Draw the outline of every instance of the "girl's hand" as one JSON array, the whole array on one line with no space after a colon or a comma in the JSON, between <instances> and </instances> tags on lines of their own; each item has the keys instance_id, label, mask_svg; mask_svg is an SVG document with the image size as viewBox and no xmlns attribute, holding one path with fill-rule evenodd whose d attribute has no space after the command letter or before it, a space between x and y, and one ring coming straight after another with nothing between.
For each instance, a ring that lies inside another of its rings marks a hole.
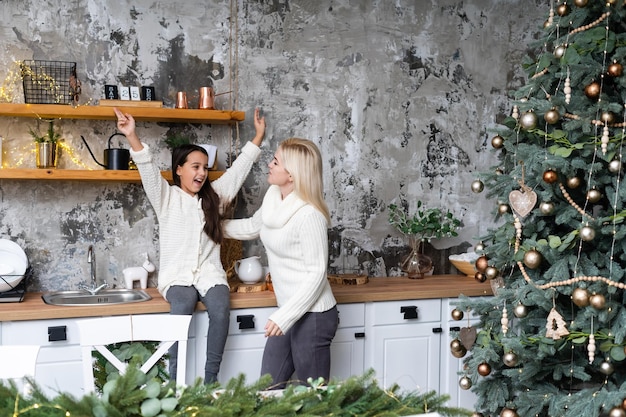
<instances>
[{"instance_id":1,"label":"girl's hand","mask_svg":"<svg viewBox=\"0 0 626 417\"><path fill-rule=\"evenodd\" d=\"M118 108L113 108L117 118L117 127L120 132L127 136L135 133L135 121L132 115L126 113L122 113Z\"/></svg>"},{"instance_id":2,"label":"girl's hand","mask_svg":"<svg viewBox=\"0 0 626 417\"><path fill-rule=\"evenodd\" d=\"M260 117L260 109L256 107L254 115L254 123L256 134L252 141L255 145L260 146L264 137L266 126L265 121L265 117Z\"/></svg>"},{"instance_id":3,"label":"girl's hand","mask_svg":"<svg viewBox=\"0 0 626 417\"><path fill-rule=\"evenodd\" d=\"M279 326L271 320L268 320L266 325L265 328L265 337L280 336L284 335L283 334L283 333Z\"/></svg>"}]
</instances>

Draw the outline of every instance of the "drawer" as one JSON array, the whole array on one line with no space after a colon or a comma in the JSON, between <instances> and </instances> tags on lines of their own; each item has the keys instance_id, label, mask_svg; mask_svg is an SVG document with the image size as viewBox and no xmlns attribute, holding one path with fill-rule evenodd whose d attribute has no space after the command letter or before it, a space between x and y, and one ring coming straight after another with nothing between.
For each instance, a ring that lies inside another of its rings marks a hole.
<instances>
[{"instance_id":1,"label":"drawer","mask_svg":"<svg viewBox=\"0 0 626 417\"><path fill-rule=\"evenodd\" d=\"M229 328L229 335L245 334L252 333L264 333L264 328L270 316L277 308L255 308L253 309L243 309L231 310Z\"/></svg>"},{"instance_id":2,"label":"drawer","mask_svg":"<svg viewBox=\"0 0 626 417\"><path fill-rule=\"evenodd\" d=\"M374 325L407 324L418 322L422 323L429 322L441 322L441 299L429 299L427 300L411 300L393 301L369 303L366 308L366 315L368 322Z\"/></svg>"},{"instance_id":3,"label":"drawer","mask_svg":"<svg viewBox=\"0 0 626 417\"><path fill-rule=\"evenodd\" d=\"M339 314L339 328L354 327L360 327L364 326L365 322L365 305L362 303L355 303L353 304L338 304L337 306Z\"/></svg>"},{"instance_id":4,"label":"drawer","mask_svg":"<svg viewBox=\"0 0 626 417\"><path fill-rule=\"evenodd\" d=\"M38 345L43 347L79 345L80 343L78 328L75 323L81 319L52 319L50 320L4 322L3 327L2 342L9 345L22 344Z\"/></svg>"}]
</instances>

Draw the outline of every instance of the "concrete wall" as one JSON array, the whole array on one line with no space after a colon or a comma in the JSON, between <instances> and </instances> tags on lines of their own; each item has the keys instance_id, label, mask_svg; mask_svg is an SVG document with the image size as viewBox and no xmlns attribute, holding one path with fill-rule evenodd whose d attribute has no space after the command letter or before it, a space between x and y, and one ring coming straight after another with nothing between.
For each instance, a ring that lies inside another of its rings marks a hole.
<instances>
[{"instance_id":1,"label":"concrete wall","mask_svg":"<svg viewBox=\"0 0 626 417\"><path fill-rule=\"evenodd\" d=\"M224 169L243 144L253 135L252 114L256 105L262 108L269 124L262 156L242 191L237 215L249 215L257 208L266 189L267 165L279 141L291 136L307 137L318 143L324 156L326 198L332 214L330 269L335 273L359 268L375 276L398 275L397 263L407 248L402 236L388 224L386 206L401 194L414 202L421 198L427 205L448 207L465 222L459 238L437 241L427 249L436 259L438 274L450 271L447 254L466 251L492 225L496 204L469 190L478 173L489 169L494 160L490 141L497 118L511 111L505 93L524 82L519 61L549 12L547 0L403 0L391 1L339 0L229 1L89 0L0 0L0 78L11 102L23 102L20 80L15 81L15 61L29 59L76 61L82 86L81 105L94 104L103 96L103 84L153 85L166 106L173 106L176 91L186 91L192 97L200 86L213 85L217 93L232 91L215 99L219 109L237 108L246 112L246 120L237 127L140 122L138 130L144 140L157 149L163 170L169 168L170 154L162 140L169 134L182 133L219 146L219 169ZM87 247L92 243L97 253L97 275L112 284L121 284L121 269L141 264L143 252L158 260L158 224L140 185L0 180L0 237L15 240L25 248L35 272L29 288L37 290L76 288L88 278ZM113 121L56 120L70 151L62 155L61 169L102 169L89 155L79 136L83 135L100 158L107 139L116 129ZM47 128L44 120L0 117L0 135L4 137L3 167L35 167L34 152L28 128ZM245 248L248 254L263 254L261 242L249 242Z\"/></svg>"}]
</instances>

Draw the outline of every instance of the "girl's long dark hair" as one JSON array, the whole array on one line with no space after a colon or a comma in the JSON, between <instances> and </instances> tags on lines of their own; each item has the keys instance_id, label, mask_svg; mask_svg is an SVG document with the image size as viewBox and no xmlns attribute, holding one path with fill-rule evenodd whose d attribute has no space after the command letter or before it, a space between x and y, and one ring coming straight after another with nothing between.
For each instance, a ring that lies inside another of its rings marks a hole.
<instances>
[{"instance_id":1,"label":"girl's long dark hair","mask_svg":"<svg viewBox=\"0 0 626 417\"><path fill-rule=\"evenodd\" d=\"M224 238L221 223L224 217L220 207L220 201L219 197L212 187L207 174L207 179L198 193L200 198L205 220L204 231L208 236L212 240L217 244L221 244ZM208 156L206 150L198 145L190 144L185 144L175 148L172 153L172 174L174 184L181 187L180 178L176 173L177 167L184 165L189 154L194 151L199 151Z\"/></svg>"}]
</instances>

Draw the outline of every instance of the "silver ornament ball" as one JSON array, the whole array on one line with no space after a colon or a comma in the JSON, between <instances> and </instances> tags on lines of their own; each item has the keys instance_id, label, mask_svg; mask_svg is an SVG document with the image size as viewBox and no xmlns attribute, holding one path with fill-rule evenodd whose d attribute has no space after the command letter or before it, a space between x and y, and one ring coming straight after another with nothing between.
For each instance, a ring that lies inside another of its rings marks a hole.
<instances>
[{"instance_id":1,"label":"silver ornament ball","mask_svg":"<svg viewBox=\"0 0 626 417\"><path fill-rule=\"evenodd\" d=\"M471 190L475 193L481 193L484 189L484 183L480 180L476 180L472 182L471 186Z\"/></svg>"},{"instance_id":2,"label":"silver ornament ball","mask_svg":"<svg viewBox=\"0 0 626 417\"><path fill-rule=\"evenodd\" d=\"M548 201L546 202L542 202L539 207L541 213L545 215L551 215L554 211L554 207L555 209L554 203Z\"/></svg>"},{"instance_id":3,"label":"silver ornament ball","mask_svg":"<svg viewBox=\"0 0 626 417\"><path fill-rule=\"evenodd\" d=\"M512 367L516 366L518 362L518 358L516 354L512 352L509 352L503 355L503 362L506 366L511 367Z\"/></svg>"},{"instance_id":4,"label":"silver ornament ball","mask_svg":"<svg viewBox=\"0 0 626 417\"><path fill-rule=\"evenodd\" d=\"M595 231L592 227L588 226L585 226L580 229L580 236L582 240L587 242L592 241L595 237Z\"/></svg>"},{"instance_id":5,"label":"silver ornament ball","mask_svg":"<svg viewBox=\"0 0 626 417\"><path fill-rule=\"evenodd\" d=\"M600 365L600 372L608 376L614 373L614 367L612 363L608 361L603 361Z\"/></svg>"},{"instance_id":6,"label":"silver ornament ball","mask_svg":"<svg viewBox=\"0 0 626 417\"><path fill-rule=\"evenodd\" d=\"M472 386L472 382L470 378L466 376L462 376L464 377L460 378L459 383L460 388L464 390L469 390Z\"/></svg>"},{"instance_id":7,"label":"silver ornament ball","mask_svg":"<svg viewBox=\"0 0 626 417\"><path fill-rule=\"evenodd\" d=\"M520 303L516 305L514 309L514 315L518 318L523 318L527 316L528 312L527 307L521 303Z\"/></svg>"},{"instance_id":8,"label":"silver ornament ball","mask_svg":"<svg viewBox=\"0 0 626 417\"><path fill-rule=\"evenodd\" d=\"M608 165L608 170L612 173L619 173L621 170L622 166L620 161L616 159L613 159Z\"/></svg>"},{"instance_id":9,"label":"silver ornament ball","mask_svg":"<svg viewBox=\"0 0 626 417\"><path fill-rule=\"evenodd\" d=\"M474 251L476 252L480 252L484 251L485 247L484 243L481 241L482 242L478 242L474 247Z\"/></svg>"},{"instance_id":10,"label":"silver ornament ball","mask_svg":"<svg viewBox=\"0 0 626 417\"><path fill-rule=\"evenodd\" d=\"M524 113L523 113L521 117L520 118L520 124L522 128L526 130L530 130L535 128L537 124L537 115L532 111L528 111Z\"/></svg>"}]
</instances>

